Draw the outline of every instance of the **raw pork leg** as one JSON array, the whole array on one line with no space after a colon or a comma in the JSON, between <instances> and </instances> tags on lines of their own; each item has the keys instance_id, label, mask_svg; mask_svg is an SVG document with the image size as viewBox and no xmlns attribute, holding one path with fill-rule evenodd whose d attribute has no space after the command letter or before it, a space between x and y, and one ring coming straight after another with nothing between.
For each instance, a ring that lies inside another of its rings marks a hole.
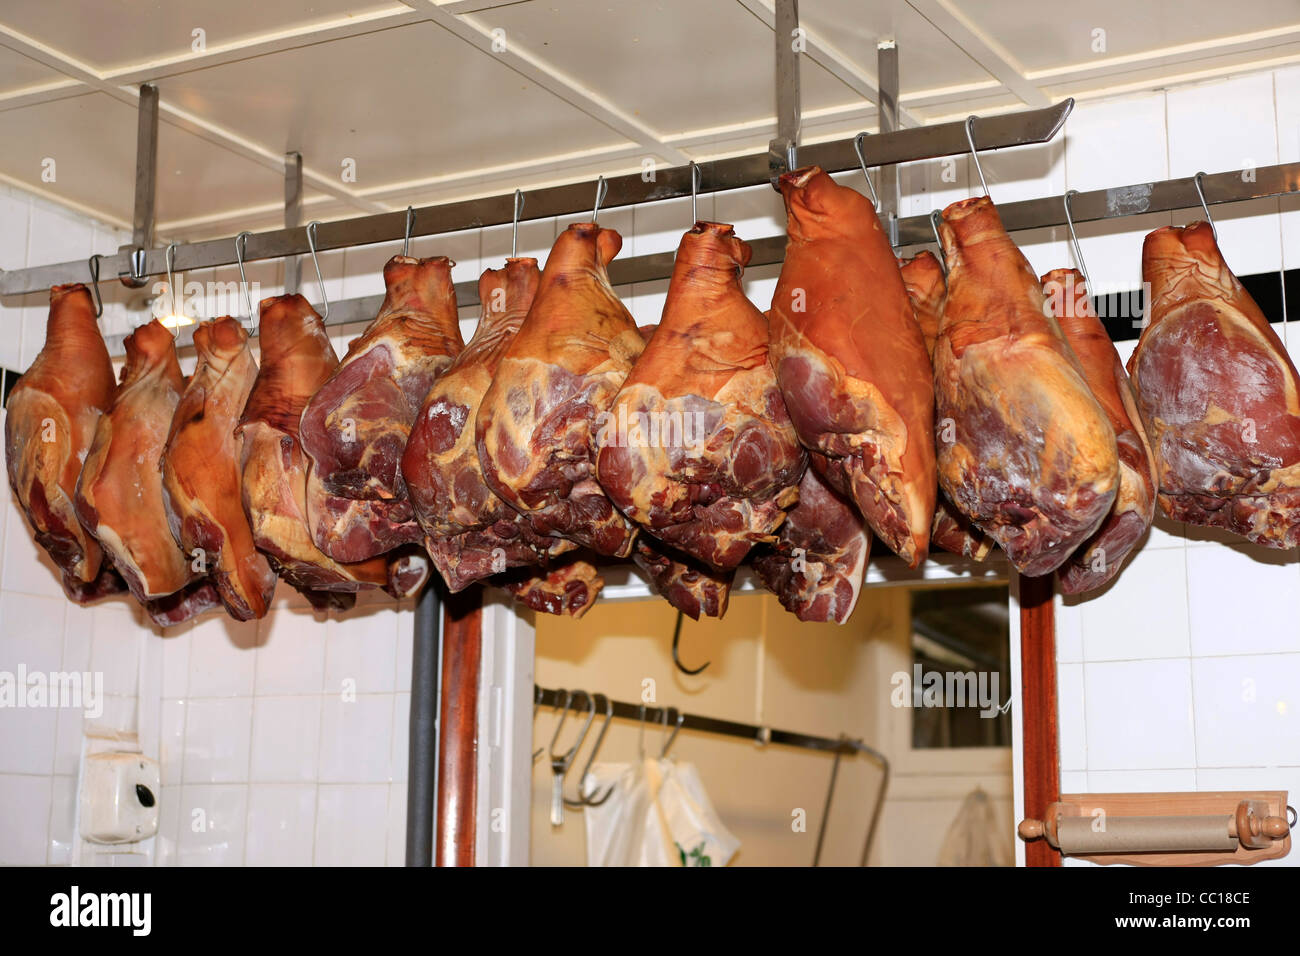
<instances>
[{"instance_id":1,"label":"raw pork leg","mask_svg":"<svg viewBox=\"0 0 1300 956\"><path fill-rule=\"evenodd\" d=\"M621 388L597 435L597 476L602 487L623 513L669 545L717 569L735 569L755 544L768 543L797 497L797 484L807 461L788 416L768 357L768 321L746 298L739 280L752 251L727 225L700 222L684 236L679 247L663 317Z\"/></svg>"},{"instance_id":2,"label":"raw pork leg","mask_svg":"<svg viewBox=\"0 0 1300 956\"><path fill-rule=\"evenodd\" d=\"M1184 228L1164 227L1147 235L1143 251L1143 275L1150 288L1149 321L1128 364L1154 457L1161 507L1173 520L1226 529L1264 547L1293 548L1300 544L1300 389L1295 366L1262 312L1224 262L1209 224L1200 221Z\"/></svg>"},{"instance_id":3,"label":"raw pork leg","mask_svg":"<svg viewBox=\"0 0 1300 956\"><path fill-rule=\"evenodd\" d=\"M900 271L924 338L928 354L933 358L946 292L946 278L938 258L926 250L901 264ZM941 492L937 490L935 512L930 535L931 546L981 562L993 548L993 542L969 521Z\"/></svg>"},{"instance_id":4,"label":"raw pork leg","mask_svg":"<svg viewBox=\"0 0 1300 956\"><path fill-rule=\"evenodd\" d=\"M444 257L417 259L397 255L385 266L386 297L378 317L350 346L347 355L303 410L299 439L311 462L306 489L308 522L316 546L338 562L356 563L421 539L422 533L413 517L400 471L400 461L415 414L435 377L462 348L449 260Z\"/></svg>"},{"instance_id":5,"label":"raw pork leg","mask_svg":"<svg viewBox=\"0 0 1300 956\"><path fill-rule=\"evenodd\" d=\"M1156 490L1150 450L1128 376L1106 331L1093 309L1083 274L1073 269L1056 269L1041 278L1048 303L1083 370L1084 376L1116 434L1119 466L1119 486L1112 508L1097 531L1056 571L1062 592L1077 593L1100 587L1117 574L1130 552L1149 527L1153 518Z\"/></svg>"},{"instance_id":6,"label":"raw pork leg","mask_svg":"<svg viewBox=\"0 0 1300 956\"><path fill-rule=\"evenodd\" d=\"M1119 484L1115 431L1088 386L1078 362L1055 321L1047 314L1039 280L1005 231L991 200L981 197L956 203L946 208L940 231L949 268L948 292L934 358L939 482L946 496L981 529L995 539L1021 574L1043 575L1055 570L1096 530L1110 510Z\"/></svg>"},{"instance_id":7,"label":"raw pork leg","mask_svg":"<svg viewBox=\"0 0 1300 956\"><path fill-rule=\"evenodd\" d=\"M196 577L189 557L182 551L169 531L163 498L162 479L158 464L184 384L171 331L155 320L135 330L125 341L126 358L121 381L112 403L99 422L77 484L76 509L82 525L91 530L138 601L143 603L177 593Z\"/></svg>"},{"instance_id":8,"label":"raw pork leg","mask_svg":"<svg viewBox=\"0 0 1300 956\"><path fill-rule=\"evenodd\" d=\"M5 433L6 464L10 485L34 532L37 543L44 548L62 573L64 588L70 598L81 604L124 589L124 584L104 565L102 548L77 519L74 501L76 483L102 413L111 406L115 385L111 361L97 325L91 297L85 285L73 284L53 287L44 346L28 370L13 387L8 400Z\"/></svg>"},{"instance_id":9,"label":"raw pork leg","mask_svg":"<svg viewBox=\"0 0 1300 956\"><path fill-rule=\"evenodd\" d=\"M530 521L487 488L475 443L475 419L505 350L516 335L535 296L540 276L535 258L510 258L503 270L485 270L478 283L482 314L472 339L431 388L413 425L402 462L402 470L412 508L424 531L427 551L453 594L474 582L509 568L542 564L551 556L576 547L570 542L534 532Z\"/></svg>"},{"instance_id":10,"label":"raw pork leg","mask_svg":"<svg viewBox=\"0 0 1300 956\"><path fill-rule=\"evenodd\" d=\"M508 345L478 412L475 439L486 485L527 518L536 534L566 538L604 555L629 556L636 531L604 494L594 476L595 437L605 413L644 345L633 320L609 284L606 267L622 246L618 233L590 222L571 225L554 243L532 305L518 333Z\"/></svg>"},{"instance_id":11,"label":"raw pork leg","mask_svg":"<svg viewBox=\"0 0 1300 956\"><path fill-rule=\"evenodd\" d=\"M187 555L194 557L199 552L228 612L239 621L264 617L274 590L276 577L265 557L257 550L241 500L240 464L242 442L235 429L257 374L247 335L237 320L227 317L202 323L193 335L199 361L175 412L161 461L165 504L170 530Z\"/></svg>"},{"instance_id":12,"label":"raw pork leg","mask_svg":"<svg viewBox=\"0 0 1300 956\"><path fill-rule=\"evenodd\" d=\"M299 441L299 424L303 407L339 364L320 316L301 294L264 299L260 305L259 333L261 365L236 430L242 441L241 481L242 499L257 547L267 556L280 576L316 604L342 609L347 602L312 594L316 591L349 592L388 585L388 568L382 556L354 564L340 564L316 547L307 528L306 485L308 464Z\"/></svg>"},{"instance_id":13,"label":"raw pork leg","mask_svg":"<svg viewBox=\"0 0 1300 956\"><path fill-rule=\"evenodd\" d=\"M786 256L772 304L772 361L792 420L805 447L816 453L811 459L835 488L855 502L878 537L914 568L926 557L935 503L933 395L925 345L894 256L870 200L853 190L839 185L817 167L787 173L779 179L788 214Z\"/></svg>"},{"instance_id":14,"label":"raw pork leg","mask_svg":"<svg viewBox=\"0 0 1300 956\"><path fill-rule=\"evenodd\" d=\"M362 335L351 343L346 356L308 403L302 414L300 439L327 493L353 499L400 500L406 497L399 464L413 420L434 379L462 348L450 260L445 257L424 259L396 256L384 268L386 296L379 314Z\"/></svg>"},{"instance_id":15,"label":"raw pork leg","mask_svg":"<svg viewBox=\"0 0 1300 956\"><path fill-rule=\"evenodd\" d=\"M872 538L854 506L830 487L815 469L809 468L799 485L799 500L780 529L778 545L755 558L753 566L764 586L777 595L782 605L802 621L844 623L853 611L863 583Z\"/></svg>"}]
</instances>

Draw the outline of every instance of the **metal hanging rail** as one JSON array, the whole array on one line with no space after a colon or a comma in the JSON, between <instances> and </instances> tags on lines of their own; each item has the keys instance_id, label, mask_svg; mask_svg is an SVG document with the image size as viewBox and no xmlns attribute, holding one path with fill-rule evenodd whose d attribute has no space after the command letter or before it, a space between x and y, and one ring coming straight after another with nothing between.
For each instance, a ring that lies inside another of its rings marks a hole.
<instances>
[{"instance_id":1,"label":"metal hanging rail","mask_svg":"<svg viewBox=\"0 0 1300 956\"><path fill-rule=\"evenodd\" d=\"M872 164L882 165L963 154L968 151L964 122L954 122L894 131L871 138ZM512 193L415 209L410 235L415 238L512 223L515 197ZM1049 107L992 116L978 120L981 151L1047 142L1057 135L1074 105L1069 99ZM692 175L689 165L656 170L651 180L639 173L609 178L604 209L691 196ZM400 240L407 235L407 212L403 210L319 224L316 248L321 251ZM771 181L768 152L700 163L700 193L766 185ZM0 295L15 295L47 291L52 285L87 281L88 271L84 259L22 269L0 271ZM587 181L527 191L524 221L591 213L591 183ZM304 226L249 234L244 251L244 262L307 254L310 250ZM181 272L236 264L234 236L178 245L174 254L174 269ZM859 168L852 138L799 147L798 162L836 172ZM158 276L167 274L164 249L147 250L135 271L137 275ZM133 273L129 252L103 257L99 269L105 278ZM611 273L618 283L641 280L616 274L629 271L615 268ZM469 304L476 296L466 295L461 304Z\"/></svg>"},{"instance_id":2,"label":"metal hanging rail","mask_svg":"<svg viewBox=\"0 0 1300 956\"><path fill-rule=\"evenodd\" d=\"M612 716L640 722L647 726L662 725L675 737L678 730L684 729L752 741L761 745L776 744L833 754L836 758L818 837L816 862L820 855L840 757L862 754L882 768L882 775L859 865L866 866L881 813L890 778L891 769L887 756L860 740L846 737L832 738L775 729L758 725L678 712L676 708L648 706L610 700L609 705ZM557 709L572 706L575 700L587 692L547 689L534 686L534 704Z\"/></svg>"}]
</instances>

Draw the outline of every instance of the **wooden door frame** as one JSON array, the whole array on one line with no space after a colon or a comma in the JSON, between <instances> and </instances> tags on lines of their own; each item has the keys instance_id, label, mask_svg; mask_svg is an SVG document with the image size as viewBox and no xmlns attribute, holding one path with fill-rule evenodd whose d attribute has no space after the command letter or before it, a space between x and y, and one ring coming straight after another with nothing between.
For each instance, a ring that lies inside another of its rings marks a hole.
<instances>
[{"instance_id":1,"label":"wooden door frame","mask_svg":"<svg viewBox=\"0 0 1300 956\"><path fill-rule=\"evenodd\" d=\"M1025 819L1044 819L1049 805L1060 798L1060 767L1054 609L1054 583L1051 575L1040 577L1020 577L1018 581L1020 616L1022 761L1024 814ZM1044 840L1035 840L1025 844L1025 866L1040 867L1061 866L1061 855Z\"/></svg>"}]
</instances>

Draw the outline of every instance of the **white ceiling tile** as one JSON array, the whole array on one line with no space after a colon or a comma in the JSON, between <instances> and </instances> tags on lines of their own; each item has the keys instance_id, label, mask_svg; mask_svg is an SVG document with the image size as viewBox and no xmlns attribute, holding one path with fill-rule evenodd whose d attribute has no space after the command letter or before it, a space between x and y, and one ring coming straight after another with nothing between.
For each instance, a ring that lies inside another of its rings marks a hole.
<instances>
[{"instance_id":1,"label":"white ceiling tile","mask_svg":"<svg viewBox=\"0 0 1300 956\"><path fill-rule=\"evenodd\" d=\"M538 0L481 13L480 20L505 30L505 39L543 57L592 91L667 135L775 117L773 31L738 3L683 0L632 3L607 0L567 0L563 3ZM805 57L802 63L801 107L808 110L861 101L859 95Z\"/></svg>"},{"instance_id":2,"label":"white ceiling tile","mask_svg":"<svg viewBox=\"0 0 1300 956\"><path fill-rule=\"evenodd\" d=\"M42 0L6 0L0 18L9 27L102 72L191 53L195 41L193 30L202 30L206 47L211 48L310 24L321 24L380 9L399 8L401 4L379 0L277 0L273 4L259 0L185 0L184 4L163 0L126 0L77 4L75 15L70 15L66 5Z\"/></svg>"},{"instance_id":3,"label":"white ceiling tile","mask_svg":"<svg viewBox=\"0 0 1300 956\"><path fill-rule=\"evenodd\" d=\"M1219 0L1155 0L1146 3L1129 0L1092 0L1088 3L1052 4L1049 11L1040 0L955 0L954 6L986 36L994 39L1023 67L1029 71L1074 65L1087 66L1111 57L1126 56L1184 44L1213 41L1217 38L1300 24L1300 11L1295 0L1252 0L1227 7ZM1104 39L1104 51L1096 52L1093 48L1099 39Z\"/></svg>"},{"instance_id":4,"label":"white ceiling tile","mask_svg":"<svg viewBox=\"0 0 1300 956\"><path fill-rule=\"evenodd\" d=\"M886 0L865 4L858 0L804 0L799 4L800 24L846 55L864 72L874 77L876 73L877 45L881 40L893 39L898 44L900 89L904 96L926 90L986 81L990 77L984 69L903 0Z\"/></svg>"},{"instance_id":5,"label":"white ceiling tile","mask_svg":"<svg viewBox=\"0 0 1300 956\"><path fill-rule=\"evenodd\" d=\"M61 74L22 54L0 46L0 93L11 93L16 90L42 85L63 79Z\"/></svg>"},{"instance_id":6,"label":"white ceiling tile","mask_svg":"<svg viewBox=\"0 0 1300 956\"><path fill-rule=\"evenodd\" d=\"M433 24L419 23L166 78L159 85L163 101L233 131L273 151L300 150L306 167L342 180L344 160L355 160L355 181L348 188L363 191L434 176L626 143L622 136Z\"/></svg>"}]
</instances>

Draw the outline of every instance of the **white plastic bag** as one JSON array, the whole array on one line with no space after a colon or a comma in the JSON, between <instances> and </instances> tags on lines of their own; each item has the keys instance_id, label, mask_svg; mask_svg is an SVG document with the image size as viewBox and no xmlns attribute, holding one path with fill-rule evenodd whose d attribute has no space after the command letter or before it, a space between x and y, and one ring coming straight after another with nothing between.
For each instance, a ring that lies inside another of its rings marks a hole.
<instances>
[{"instance_id":1,"label":"white plastic bag","mask_svg":"<svg viewBox=\"0 0 1300 956\"><path fill-rule=\"evenodd\" d=\"M695 766L687 763L648 758L639 764L595 764L583 782L583 794L599 796L612 786L609 798L601 805L585 809L588 866L725 866L739 849L739 841L723 826L706 794Z\"/></svg>"}]
</instances>

